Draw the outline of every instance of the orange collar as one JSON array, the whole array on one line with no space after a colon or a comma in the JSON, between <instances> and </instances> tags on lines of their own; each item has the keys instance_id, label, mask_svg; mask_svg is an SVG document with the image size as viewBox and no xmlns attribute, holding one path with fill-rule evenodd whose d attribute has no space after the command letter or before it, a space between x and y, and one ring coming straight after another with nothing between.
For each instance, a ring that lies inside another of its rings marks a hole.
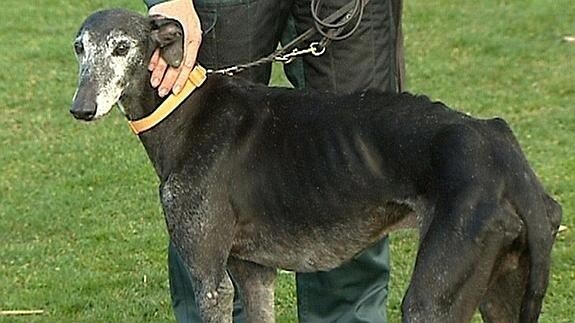
<instances>
[{"instance_id":1,"label":"orange collar","mask_svg":"<svg viewBox=\"0 0 575 323\"><path fill-rule=\"evenodd\" d=\"M184 100L197 88L202 85L206 78L206 70L199 65L196 65L189 75L188 80L181 91L177 95L171 94L153 113L146 117L138 120L129 121L129 125L134 134L139 134L150 129L158 124L168 116L176 109L177 109Z\"/></svg>"}]
</instances>

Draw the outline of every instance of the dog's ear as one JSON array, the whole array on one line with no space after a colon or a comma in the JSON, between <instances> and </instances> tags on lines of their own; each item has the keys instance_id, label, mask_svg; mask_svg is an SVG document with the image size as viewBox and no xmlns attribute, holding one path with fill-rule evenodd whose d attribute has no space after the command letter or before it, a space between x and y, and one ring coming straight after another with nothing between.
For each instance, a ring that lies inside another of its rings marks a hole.
<instances>
[{"instance_id":1,"label":"dog's ear","mask_svg":"<svg viewBox=\"0 0 575 323\"><path fill-rule=\"evenodd\" d=\"M184 36L181 24L176 20L157 15L150 16L151 32L150 37L155 46L160 48L160 54L165 61L171 66L176 68L181 65L183 57L183 46Z\"/></svg>"}]
</instances>

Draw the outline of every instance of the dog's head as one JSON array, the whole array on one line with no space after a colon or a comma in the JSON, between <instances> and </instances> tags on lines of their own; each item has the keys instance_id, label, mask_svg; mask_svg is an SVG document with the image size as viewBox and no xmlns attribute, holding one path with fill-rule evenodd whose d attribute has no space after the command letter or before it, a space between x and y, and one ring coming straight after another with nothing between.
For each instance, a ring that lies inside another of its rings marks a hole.
<instances>
[{"instance_id":1,"label":"dog's head","mask_svg":"<svg viewBox=\"0 0 575 323\"><path fill-rule=\"evenodd\" d=\"M176 67L180 65L183 55L183 33L180 25L177 21L160 17L145 17L136 13L120 9L111 9L97 12L88 17L81 27L74 42L74 48L79 65L79 81L70 112L78 119L88 121L97 119L107 114L123 95L131 91L140 91L143 87L142 82L148 82L150 77L147 66L154 50L159 47L162 55L169 65Z\"/></svg>"}]
</instances>

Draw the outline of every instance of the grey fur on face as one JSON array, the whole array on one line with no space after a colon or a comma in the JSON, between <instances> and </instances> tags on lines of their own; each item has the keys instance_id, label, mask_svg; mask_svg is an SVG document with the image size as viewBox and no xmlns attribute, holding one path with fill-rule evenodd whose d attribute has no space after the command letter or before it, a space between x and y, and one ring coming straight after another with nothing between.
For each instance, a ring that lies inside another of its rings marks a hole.
<instances>
[{"instance_id":1,"label":"grey fur on face","mask_svg":"<svg viewBox=\"0 0 575 323\"><path fill-rule=\"evenodd\" d=\"M94 118L97 119L107 114L120 98L124 90L129 84L130 66L140 66L143 62L144 58L142 54L142 50L138 47L138 41L120 30L113 30L107 35L105 41L99 41L98 37L105 36L92 33L86 30L80 34L76 40L76 44L80 44L83 50L77 52L80 68L79 78L81 83L87 79L91 81L97 89L96 94L96 113Z\"/></svg>"},{"instance_id":2,"label":"grey fur on face","mask_svg":"<svg viewBox=\"0 0 575 323\"><path fill-rule=\"evenodd\" d=\"M89 112L87 119L98 119L110 112L113 106L119 102L120 98L128 92L137 92L141 90L146 71L141 68L149 59L152 53L153 49L157 47L157 39L152 39L152 19L146 19L135 13L123 10L97 12L84 22L74 41L74 49L79 63L79 85L74 97L75 109Z\"/></svg>"}]
</instances>

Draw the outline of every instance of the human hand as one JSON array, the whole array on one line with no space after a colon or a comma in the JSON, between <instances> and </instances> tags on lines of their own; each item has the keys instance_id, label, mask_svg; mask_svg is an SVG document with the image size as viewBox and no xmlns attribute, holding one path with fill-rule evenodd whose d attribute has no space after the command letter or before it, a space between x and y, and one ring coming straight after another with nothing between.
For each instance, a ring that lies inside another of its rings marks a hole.
<instances>
[{"instance_id":1,"label":"human hand","mask_svg":"<svg viewBox=\"0 0 575 323\"><path fill-rule=\"evenodd\" d=\"M174 0L162 3L153 6L149 11L149 15L158 15L177 20L182 26L184 34L184 54L183 63L177 68L168 65L166 61L160 56L160 50L156 49L153 54L148 69L152 72L151 79L151 84L154 88L158 87L158 93L162 98L172 90L176 95L180 92L187 80L190 73L194 66L202 38L202 33L200 21L191 0Z\"/></svg>"}]
</instances>

